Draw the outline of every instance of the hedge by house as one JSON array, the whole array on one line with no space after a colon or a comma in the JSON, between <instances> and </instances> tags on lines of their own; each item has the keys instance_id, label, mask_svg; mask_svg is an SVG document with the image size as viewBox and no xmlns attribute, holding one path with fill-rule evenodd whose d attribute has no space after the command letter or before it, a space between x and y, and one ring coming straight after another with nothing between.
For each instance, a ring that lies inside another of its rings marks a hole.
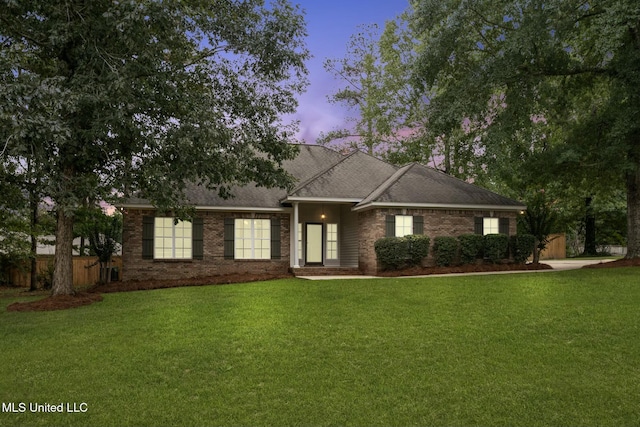
<instances>
[{"instance_id":1,"label":"hedge by house","mask_svg":"<svg viewBox=\"0 0 640 427\"><path fill-rule=\"evenodd\" d=\"M483 244L483 236L479 234L463 234L458 237L460 248L460 256L461 262L467 264L472 263L478 258L482 256Z\"/></svg>"},{"instance_id":2,"label":"hedge by house","mask_svg":"<svg viewBox=\"0 0 640 427\"><path fill-rule=\"evenodd\" d=\"M503 259L508 258L509 240L508 236L505 234L488 234L483 237L484 254L491 262L496 263Z\"/></svg>"},{"instance_id":3,"label":"hedge by house","mask_svg":"<svg viewBox=\"0 0 640 427\"><path fill-rule=\"evenodd\" d=\"M454 237L442 236L434 238L434 255L435 261L438 266L448 266L453 264L457 256L458 252L458 239Z\"/></svg>"},{"instance_id":4,"label":"hedge by house","mask_svg":"<svg viewBox=\"0 0 640 427\"><path fill-rule=\"evenodd\" d=\"M423 235L408 235L404 237L407 244L408 257L408 261L409 265L413 266L418 265L422 262L422 260L428 256L430 243L430 237Z\"/></svg>"},{"instance_id":5,"label":"hedge by house","mask_svg":"<svg viewBox=\"0 0 640 427\"><path fill-rule=\"evenodd\" d=\"M520 264L525 263L528 258L533 254L535 243L535 237L530 234L518 234L510 237L510 247L512 256L515 262Z\"/></svg>"},{"instance_id":6,"label":"hedge by house","mask_svg":"<svg viewBox=\"0 0 640 427\"><path fill-rule=\"evenodd\" d=\"M428 255L430 241L429 237L422 235L410 235L403 237L387 237L377 240L374 245L377 258L380 262L384 270L398 269L404 266L410 266L419 265L422 260Z\"/></svg>"},{"instance_id":7,"label":"hedge by house","mask_svg":"<svg viewBox=\"0 0 640 427\"><path fill-rule=\"evenodd\" d=\"M374 247L377 258L381 264L382 268L385 270L394 269L398 269L405 264L408 254L407 246L403 239L398 237L384 237L375 242Z\"/></svg>"}]
</instances>

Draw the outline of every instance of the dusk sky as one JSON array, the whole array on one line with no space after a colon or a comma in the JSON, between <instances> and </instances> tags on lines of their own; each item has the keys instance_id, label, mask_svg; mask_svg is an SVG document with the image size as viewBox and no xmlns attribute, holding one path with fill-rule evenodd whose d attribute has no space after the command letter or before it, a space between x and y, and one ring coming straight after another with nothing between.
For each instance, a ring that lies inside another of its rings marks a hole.
<instances>
[{"instance_id":1,"label":"dusk sky","mask_svg":"<svg viewBox=\"0 0 640 427\"><path fill-rule=\"evenodd\" d=\"M408 0L292 0L292 3L299 4L306 12L305 18L308 31L307 46L314 58L307 63L310 83L305 94L300 97L298 111L294 118L300 121L299 139L307 143L314 143L320 132L326 132L342 126L344 122L346 111L339 106L329 103L327 96L335 92L342 84L326 71L322 65L326 58L341 58L345 56L347 45L352 34L356 33L358 25L376 23L382 28L385 21L393 19L408 7Z\"/></svg>"}]
</instances>

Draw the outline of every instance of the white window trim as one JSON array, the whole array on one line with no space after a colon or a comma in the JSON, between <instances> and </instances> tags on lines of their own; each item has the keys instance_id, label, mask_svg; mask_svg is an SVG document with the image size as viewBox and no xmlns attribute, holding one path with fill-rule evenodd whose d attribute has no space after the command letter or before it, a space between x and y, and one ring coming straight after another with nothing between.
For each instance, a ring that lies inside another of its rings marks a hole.
<instances>
[{"instance_id":1,"label":"white window trim","mask_svg":"<svg viewBox=\"0 0 640 427\"><path fill-rule=\"evenodd\" d=\"M338 248L338 223L326 223L326 260L335 260L339 259ZM333 240L330 240L331 233L335 235ZM333 231L329 230L335 226L335 230ZM331 244L336 244L334 249L330 248L334 245Z\"/></svg>"},{"instance_id":2,"label":"white window trim","mask_svg":"<svg viewBox=\"0 0 640 427\"><path fill-rule=\"evenodd\" d=\"M167 259L193 259L193 228L191 222L178 220L176 224L175 218L169 217L154 217L154 242L153 257L158 260ZM159 230L170 230L167 225L170 221L171 227L171 234L160 233ZM179 230L189 230L181 237ZM182 252L182 255L176 255L177 252ZM170 249L170 255L165 254ZM183 244L179 249L179 243Z\"/></svg>"},{"instance_id":3,"label":"white window trim","mask_svg":"<svg viewBox=\"0 0 640 427\"><path fill-rule=\"evenodd\" d=\"M236 218L234 222L234 259L240 260L260 259L258 260L271 259L271 224L269 219L256 219ZM240 236L239 230L244 230L249 232L249 236ZM262 230L265 234L261 238L256 237L258 230ZM255 226L259 223L266 224L266 227L260 228ZM244 228L244 221L249 221L249 228ZM259 240L261 243L260 248L255 247ZM244 246L248 243L249 247ZM248 255L245 255L248 250Z\"/></svg>"}]
</instances>

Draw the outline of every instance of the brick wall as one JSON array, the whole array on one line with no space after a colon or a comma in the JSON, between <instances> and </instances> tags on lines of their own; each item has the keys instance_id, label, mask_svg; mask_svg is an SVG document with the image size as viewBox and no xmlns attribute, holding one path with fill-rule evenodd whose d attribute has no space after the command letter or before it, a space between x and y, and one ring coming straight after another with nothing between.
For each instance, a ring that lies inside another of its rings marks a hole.
<instances>
[{"instance_id":1,"label":"brick wall","mask_svg":"<svg viewBox=\"0 0 640 427\"><path fill-rule=\"evenodd\" d=\"M154 210L127 210L124 215L123 240L122 256L123 260L122 280L156 280L194 278L246 272L252 274L269 273L278 274L287 273L289 266L289 238L290 229L289 213L262 213L198 212L197 216L203 218L204 245L204 255L202 260L155 260L142 258L142 222L144 216L155 216ZM224 235L224 218L249 218L262 219L281 218L281 256L279 260L232 260L224 259L223 239Z\"/></svg>"},{"instance_id":2,"label":"brick wall","mask_svg":"<svg viewBox=\"0 0 640 427\"><path fill-rule=\"evenodd\" d=\"M359 269L366 274L374 274L379 270L374 248L375 241L385 236L385 216L390 215L422 215L424 219L424 235L430 236L433 245L433 238L440 236L451 236L456 237L460 235L474 232L474 217L490 217L491 213L487 211L456 210L418 209L373 209L358 213L360 239L359 244ZM517 228L516 220L517 212L501 212L495 211L492 217L501 218L509 218L509 235L516 234ZM426 261L427 265L433 265L432 250L430 250L430 254Z\"/></svg>"}]
</instances>

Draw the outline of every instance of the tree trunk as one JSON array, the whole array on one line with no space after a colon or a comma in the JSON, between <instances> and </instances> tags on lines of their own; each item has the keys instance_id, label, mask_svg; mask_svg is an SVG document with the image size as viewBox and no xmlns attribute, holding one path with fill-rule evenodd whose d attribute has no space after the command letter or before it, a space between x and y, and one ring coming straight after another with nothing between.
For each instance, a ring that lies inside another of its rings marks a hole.
<instances>
[{"instance_id":1,"label":"tree trunk","mask_svg":"<svg viewBox=\"0 0 640 427\"><path fill-rule=\"evenodd\" d=\"M30 194L30 208L31 212L30 231L30 238L31 242L30 253L30 291L36 291L38 287L37 276L37 243L36 228L38 221L38 204L33 194Z\"/></svg>"},{"instance_id":2,"label":"tree trunk","mask_svg":"<svg viewBox=\"0 0 640 427\"><path fill-rule=\"evenodd\" d=\"M640 166L637 161L635 170L628 172L626 181L627 197L627 253L626 258L640 258Z\"/></svg>"},{"instance_id":3,"label":"tree trunk","mask_svg":"<svg viewBox=\"0 0 640 427\"><path fill-rule=\"evenodd\" d=\"M539 239L534 237L534 241L533 260L533 264L539 264L540 260L540 254L541 256L542 249L539 248L540 243Z\"/></svg>"},{"instance_id":4,"label":"tree trunk","mask_svg":"<svg viewBox=\"0 0 640 427\"><path fill-rule=\"evenodd\" d=\"M56 238L53 281L52 288L52 295L72 295L75 293L73 285L73 260L72 256L73 234L73 217L65 213L61 206L57 212Z\"/></svg>"},{"instance_id":5,"label":"tree trunk","mask_svg":"<svg viewBox=\"0 0 640 427\"><path fill-rule=\"evenodd\" d=\"M451 175L451 146L452 142L446 137L443 138L444 148L444 156L443 160L444 164L444 173L448 175Z\"/></svg>"},{"instance_id":6,"label":"tree trunk","mask_svg":"<svg viewBox=\"0 0 640 427\"><path fill-rule=\"evenodd\" d=\"M584 255L591 256L597 256L596 233L595 216L593 212L592 201L592 197L586 197L585 200L585 206L586 210L585 217L585 242Z\"/></svg>"},{"instance_id":7,"label":"tree trunk","mask_svg":"<svg viewBox=\"0 0 640 427\"><path fill-rule=\"evenodd\" d=\"M37 237L38 215L38 207L39 203L38 190L40 180L37 176L33 182L31 176L29 179L29 198L30 220L30 256L31 260L30 267L30 291L36 291L38 287L37 266ZM29 176L33 173L35 168L33 163L36 162L29 159L28 162L28 170Z\"/></svg>"}]
</instances>

